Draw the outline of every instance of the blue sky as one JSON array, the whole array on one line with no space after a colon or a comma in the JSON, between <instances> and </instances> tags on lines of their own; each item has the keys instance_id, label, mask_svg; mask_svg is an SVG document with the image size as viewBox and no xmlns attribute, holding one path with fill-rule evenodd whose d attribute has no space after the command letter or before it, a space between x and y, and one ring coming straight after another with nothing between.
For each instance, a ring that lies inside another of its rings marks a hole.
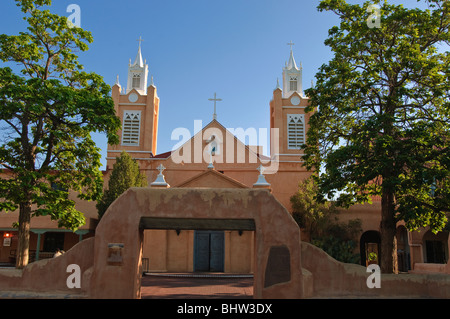
<instances>
[{"instance_id":1,"label":"blue sky","mask_svg":"<svg viewBox=\"0 0 450 319\"><path fill-rule=\"evenodd\" d=\"M73 3L81 7L81 27L92 32L94 40L88 51L80 54L80 60L86 70L99 73L111 87L119 74L122 86L126 85L128 60L135 58L138 47L137 39L141 36L143 57L149 65L149 74L153 75L160 99L160 110L158 144L158 153L169 151L178 141L171 141L171 132L178 127L186 127L193 133L194 120L202 120L204 126L212 119L213 105L209 100L215 93L224 100L217 104L218 120L227 128L269 128L269 104L278 77L281 81L282 68L289 57L289 41L295 42L294 53L297 64L303 64L303 89L309 88L319 67L332 58L331 51L324 44L329 29L340 22L333 13L316 11L319 0L229 0L225 1L209 0L126 0L54 0L51 11L68 17L67 6ZM20 11L13 0L2 0L0 15L0 33L17 34L27 28ZM102 149L103 159L106 155L106 139L98 134L94 136L98 145ZM390 1L396 4L403 3L408 6L416 5L416 0ZM348 1L352 3L363 3L363 1Z\"/></svg>"}]
</instances>

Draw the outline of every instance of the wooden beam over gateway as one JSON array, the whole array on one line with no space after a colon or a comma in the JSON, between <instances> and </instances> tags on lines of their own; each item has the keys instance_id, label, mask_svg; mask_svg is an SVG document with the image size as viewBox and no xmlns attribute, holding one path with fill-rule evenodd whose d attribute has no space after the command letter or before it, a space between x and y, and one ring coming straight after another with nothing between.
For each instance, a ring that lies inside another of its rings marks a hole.
<instances>
[{"instance_id":1,"label":"wooden beam over gateway","mask_svg":"<svg viewBox=\"0 0 450 319\"><path fill-rule=\"evenodd\" d=\"M220 230L253 231L255 230L255 221L252 219L219 219L197 218L171 218L149 217L142 217L139 224L140 229L154 229L177 230Z\"/></svg>"}]
</instances>

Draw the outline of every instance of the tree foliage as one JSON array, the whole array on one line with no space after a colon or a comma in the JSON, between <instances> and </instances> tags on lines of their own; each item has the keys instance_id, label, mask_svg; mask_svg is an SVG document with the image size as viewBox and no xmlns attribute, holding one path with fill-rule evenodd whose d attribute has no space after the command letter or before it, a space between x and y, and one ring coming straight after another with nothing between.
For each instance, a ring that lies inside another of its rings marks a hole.
<instances>
[{"instance_id":1,"label":"tree foliage","mask_svg":"<svg viewBox=\"0 0 450 319\"><path fill-rule=\"evenodd\" d=\"M359 254L355 253L357 236L361 231L361 220L357 219L350 220L346 223L338 221L339 210L332 201L328 201L324 203L318 200L318 188L312 177L311 177L299 183L298 191L290 199L293 211L292 213L293 217L301 229L308 234L311 243L322 249L334 258L342 262L357 263L359 259Z\"/></svg>"},{"instance_id":2,"label":"tree foliage","mask_svg":"<svg viewBox=\"0 0 450 319\"><path fill-rule=\"evenodd\" d=\"M380 1L366 2L362 5L351 5L342 0L322 0L318 7L319 11L332 11L340 17L340 25L331 28L325 44L330 47L334 55L331 61L321 66L316 76L317 84L305 92L310 98L310 105L307 111L318 110L311 116L305 152L306 167L324 170L317 180L321 198L337 196L337 203L345 208L357 203L371 202L373 196L381 196L381 229L383 257L381 264L382 272L392 272L395 264L395 231L397 222L403 219L410 230L428 226L435 232L444 229L450 206L450 107L449 101L450 59L449 51L441 49L449 45L450 5L448 1L428 0L428 10L410 9ZM374 3L379 5L381 17L380 28L370 27L367 20L373 12L368 6Z\"/></svg>"},{"instance_id":3,"label":"tree foliage","mask_svg":"<svg viewBox=\"0 0 450 319\"><path fill-rule=\"evenodd\" d=\"M312 177L311 177L299 183L298 191L295 194L291 196L290 200L293 212L292 213L293 217L302 230L308 235L310 239L321 237L325 235L324 231L338 213L337 207L331 202L321 202L317 200L318 190L317 186Z\"/></svg>"},{"instance_id":4,"label":"tree foliage","mask_svg":"<svg viewBox=\"0 0 450 319\"><path fill-rule=\"evenodd\" d=\"M98 201L97 206L99 217L101 218L112 202L128 189L131 187L147 187L147 180L145 174L141 174L138 163L126 152L122 151L121 156L116 158L116 162L113 167L110 178L108 182L108 189L103 194L102 198Z\"/></svg>"},{"instance_id":5,"label":"tree foliage","mask_svg":"<svg viewBox=\"0 0 450 319\"><path fill-rule=\"evenodd\" d=\"M113 102L109 94L110 88L98 74L83 72L83 67L77 60L77 51L86 51L93 40L91 33L78 27L68 28L67 18L51 13L42 6L51 6L51 0L16 0L17 6L21 9L28 24L27 31L14 35L0 34L0 59L6 63L14 63L21 71L16 75L10 67L0 68L0 125L2 134L0 141L0 164L4 169L5 174L0 178L0 209L8 211L19 209L19 242L17 266L24 267L28 261L29 224L31 216L50 216L52 220L57 220L59 226L74 230L83 225L85 221L83 214L76 209L74 200L68 197L71 191L76 192L79 198L86 200L97 200L102 192L102 176L99 169L101 165L99 149L90 136L90 132L102 132L107 135L109 143L118 143L117 131L120 127L120 121L115 115Z\"/></svg>"}]
</instances>

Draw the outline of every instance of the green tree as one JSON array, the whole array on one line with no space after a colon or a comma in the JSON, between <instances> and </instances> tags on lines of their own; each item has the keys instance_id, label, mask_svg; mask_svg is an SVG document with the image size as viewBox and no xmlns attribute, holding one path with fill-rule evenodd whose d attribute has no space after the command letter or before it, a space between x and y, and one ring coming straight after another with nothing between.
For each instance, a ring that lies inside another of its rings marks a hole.
<instances>
[{"instance_id":1,"label":"green tree","mask_svg":"<svg viewBox=\"0 0 450 319\"><path fill-rule=\"evenodd\" d=\"M19 209L18 232L19 236L16 267L21 268L28 264L30 219L34 216L49 216L58 222L58 226L74 230L86 223L83 214L75 209L75 201L68 197L71 191L84 200L97 200L101 194L103 185L99 149L91 138L90 132L106 133L109 143L118 144L117 132L120 127L120 120L115 116L114 105L110 95L110 88L98 74L84 72L75 52L86 51L93 40L91 33L77 27L68 28L67 18L53 14L43 8L51 5L51 0L15 0L28 24L27 31L14 35L0 34L0 60L12 63L21 71L16 75L10 67L0 67L0 121L2 136L0 143L0 165L6 169L0 180L0 209L7 211Z\"/></svg>"},{"instance_id":2,"label":"green tree","mask_svg":"<svg viewBox=\"0 0 450 319\"><path fill-rule=\"evenodd\" d=\"M322 0L318 7L319 11L333 11L340 17L340 25L330 29L325 44L330 47L334 55L331 61L321 66L316 76L317 84L305 92L310 98L311 103L307 111L318 110L311 118L305 151L306 167L324 171L317 179L320 195L331 197L337 194L337 204L346 207L356 203L371 202L372 196L381 196L381 268L384 273L396 272L396 223L403 219L410 230L428 226L435 232L443 229L446 223L450 205L450 108L449 104L450 62L449 52L441 49L450 41L450 2L440 0L428 0L428 10L409 9L379 1L366 2L362 5L351 5L342 0ZM381 19L379 28L368 22L369 16L375 11L369 7L373 2L379 5Z\"/></svg>"},{"instance_id":3,"label":"green tree","mask_svg":"<svg viewBox=\"0 0 450 319\"><path fill-rule=\"evenodd\" d=\"M310 240L324 236L324 231L338 213L336 206L331 201L323 202L317 200L318 188L313 178L310 177L299 183L298 191L289 198L292 206L292 215L299 226L308 235Z\"/></svg>"},{"instance_id":4,"label":"green tree","mask_svg":"<svg viewBox=\"0 0 450 319\"><path fill-rule=\"evenodd\" d=\"M319 190L312 176L299 183L298 191L290 198L293 210L292 215L301 229L308 234L310 242L322 249L334 258L340 261L345 262L357 263L360 255L355 253L356 243L355 238L361 231L361 221L358 219L350 220L346 223L338 221L339 210L332 201L322 202L317 199Z\"/></svg>"},{"instance_id":5,"label":"green tree","mask_svg":"<svg viewBox=\"0 0 450 319\"><path fill-rule=\"evenodd\" d=\"M104 193L102 197L98 202L96 207L97 207L99 218L101 218L112 202L124 192L131 187L147 187L147 180L145 174L141 174L140 172L138 163L126 152L122 151L120 157L117 157L108 183L108 189Z\"/></svg>"}]
</instances>

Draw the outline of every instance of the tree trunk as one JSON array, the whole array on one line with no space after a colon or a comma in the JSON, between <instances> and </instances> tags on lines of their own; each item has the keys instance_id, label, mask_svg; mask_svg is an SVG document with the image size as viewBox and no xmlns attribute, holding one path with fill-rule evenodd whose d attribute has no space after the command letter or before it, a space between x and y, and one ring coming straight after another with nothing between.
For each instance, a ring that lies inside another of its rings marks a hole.
<instances>
[{"instance_id":1,"label":"tree trunk","mask_svg":"<svg viewBox=\"0 0 450 319\"><path fill-rule=\"evenodd\" d=\"M28 264L29 260L29 248L30 230L31 208L31 202L20 203L19 216L18 243L18 247L16 257L16 268L22 269Z\"/></svg>"},{"instance_id":2,"label":"tree trunk","mask_svg":"<svg viewBox=\"0 0 450 319\"><path fill-rule=\"evenodd\" d=\"M393 192L387 189L383 189L382 200L382 215L380 228L381 232L381 256L380 265L382 273L398 273L397 256L396 229L396 221L394 215L394 209Z\"/></svg>"}]
</instances>

